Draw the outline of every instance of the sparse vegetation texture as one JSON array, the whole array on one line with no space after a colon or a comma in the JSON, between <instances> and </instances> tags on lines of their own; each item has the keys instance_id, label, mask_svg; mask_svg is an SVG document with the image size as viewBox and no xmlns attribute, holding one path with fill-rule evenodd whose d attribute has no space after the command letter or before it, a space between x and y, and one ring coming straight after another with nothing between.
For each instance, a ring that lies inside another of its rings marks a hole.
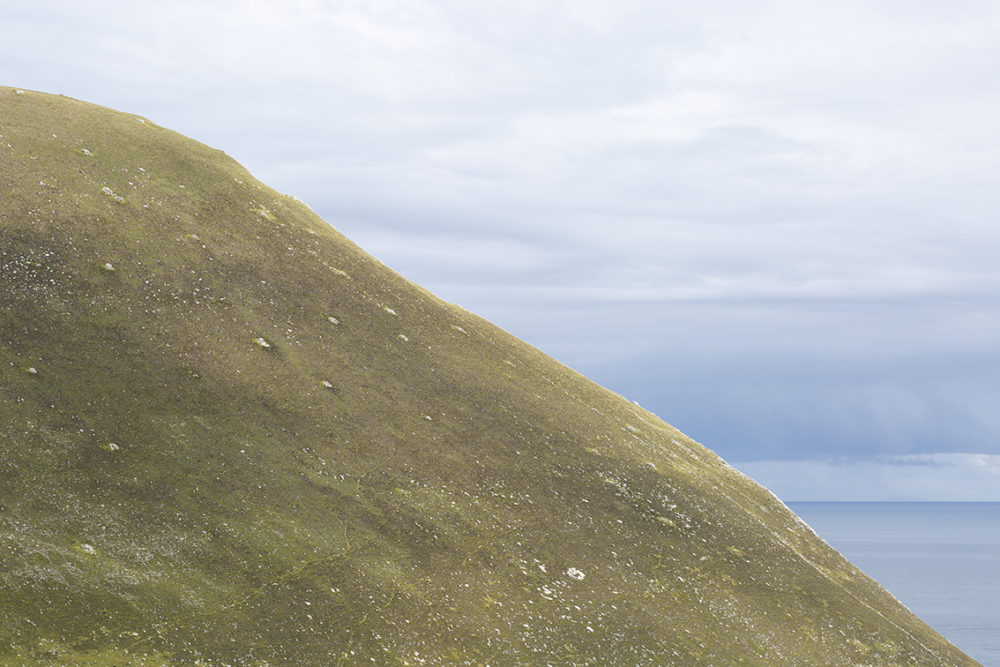
<instances>
[{"instance_id":1,"label":"sparse vegetation texture","mask_svg":"<svg viewBox=\"0 0 1000 667\"><path fill-rule=\"evenodd\" d=\"M962 665L975 664L816 536L772 495L654 415L595 384L492 325L410 283L367 255L298 201L263 186L229 157L141 118L58 96L0 87L0 664L191 664L268 665L391 664Z\"/></svg>"}]
</instances>

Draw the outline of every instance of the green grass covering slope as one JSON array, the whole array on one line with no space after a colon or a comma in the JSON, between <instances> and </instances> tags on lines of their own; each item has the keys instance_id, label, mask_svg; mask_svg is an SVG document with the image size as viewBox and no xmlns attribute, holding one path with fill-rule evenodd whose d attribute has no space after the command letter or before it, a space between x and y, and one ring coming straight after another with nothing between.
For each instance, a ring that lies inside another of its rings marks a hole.
<instances>
[{"instance_id":1,"label":"green grass covering slope","mask_svg":"<svg viewBox=\"0 0 1000 667\"><path fill-rule=\"evenodd\" d=\"M57 96L0 87L0 662L88 664L622 664L728 665L975 664L819 539L768 492L666 423L495 327L410 283L371 258L299 202L263 186L227 156L140 118Z\"/></svg>"}]
</instances>

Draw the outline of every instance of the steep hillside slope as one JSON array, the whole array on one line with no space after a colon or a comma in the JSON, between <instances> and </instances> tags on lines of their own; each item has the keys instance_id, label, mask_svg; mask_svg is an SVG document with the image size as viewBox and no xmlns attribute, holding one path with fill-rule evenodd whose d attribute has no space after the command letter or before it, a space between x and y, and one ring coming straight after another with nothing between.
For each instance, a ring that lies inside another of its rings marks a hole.
<instances>
[{"instance_id":1,"label":"steep hillside slope","mask_svg":"<svg viewBox=\"0 0 1000 667\"><path fill-rule=\"evenodd\" d=\"M296 200L267 189L227 156L140 118L53 95L0 89L0 662L95 664L372 664L963 664L973 663L815 536L770 494L672 427L488 323L412 285L371 258Z\"/></svg>"}]
</instances>

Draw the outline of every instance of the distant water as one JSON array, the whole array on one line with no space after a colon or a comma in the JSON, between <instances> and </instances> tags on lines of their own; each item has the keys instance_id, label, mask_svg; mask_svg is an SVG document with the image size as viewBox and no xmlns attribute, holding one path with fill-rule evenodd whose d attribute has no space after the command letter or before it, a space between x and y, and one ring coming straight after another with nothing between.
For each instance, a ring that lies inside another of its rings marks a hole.
<instances>
[{"instance_id":1,"label":"distant water","mask_svg":"<svg viewBox=\"0 0 1000 667\"><path fill-rule=\"evenodd\" d=\"M822 537L842 554L894 595L914 613L974 659L989 667L1000 667L1000 503L846 502L796 502L787 504Z\"/></svg>"}]
</instances>

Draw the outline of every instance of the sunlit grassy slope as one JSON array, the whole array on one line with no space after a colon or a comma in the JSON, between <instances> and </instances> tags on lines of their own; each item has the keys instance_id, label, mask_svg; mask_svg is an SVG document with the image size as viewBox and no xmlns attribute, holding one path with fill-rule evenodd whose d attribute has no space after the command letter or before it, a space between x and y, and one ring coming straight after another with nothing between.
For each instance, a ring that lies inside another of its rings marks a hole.
<instances>
[{"instance_id":1,"label":"sunlit grassy slope","mask_svg":"<svg viewBox=\"0 0 1000 667\"><path fill-rule=\"evenodd\" d=\"M1 88L0 113L0 661L9 664L337 664L704 664L708 665L973 664L819 539L773 496L664 422L495 327L410 283L371 258L296 200L263 186L227 156L140 118L57 96Z\"/></svg>"}]
</instances>

